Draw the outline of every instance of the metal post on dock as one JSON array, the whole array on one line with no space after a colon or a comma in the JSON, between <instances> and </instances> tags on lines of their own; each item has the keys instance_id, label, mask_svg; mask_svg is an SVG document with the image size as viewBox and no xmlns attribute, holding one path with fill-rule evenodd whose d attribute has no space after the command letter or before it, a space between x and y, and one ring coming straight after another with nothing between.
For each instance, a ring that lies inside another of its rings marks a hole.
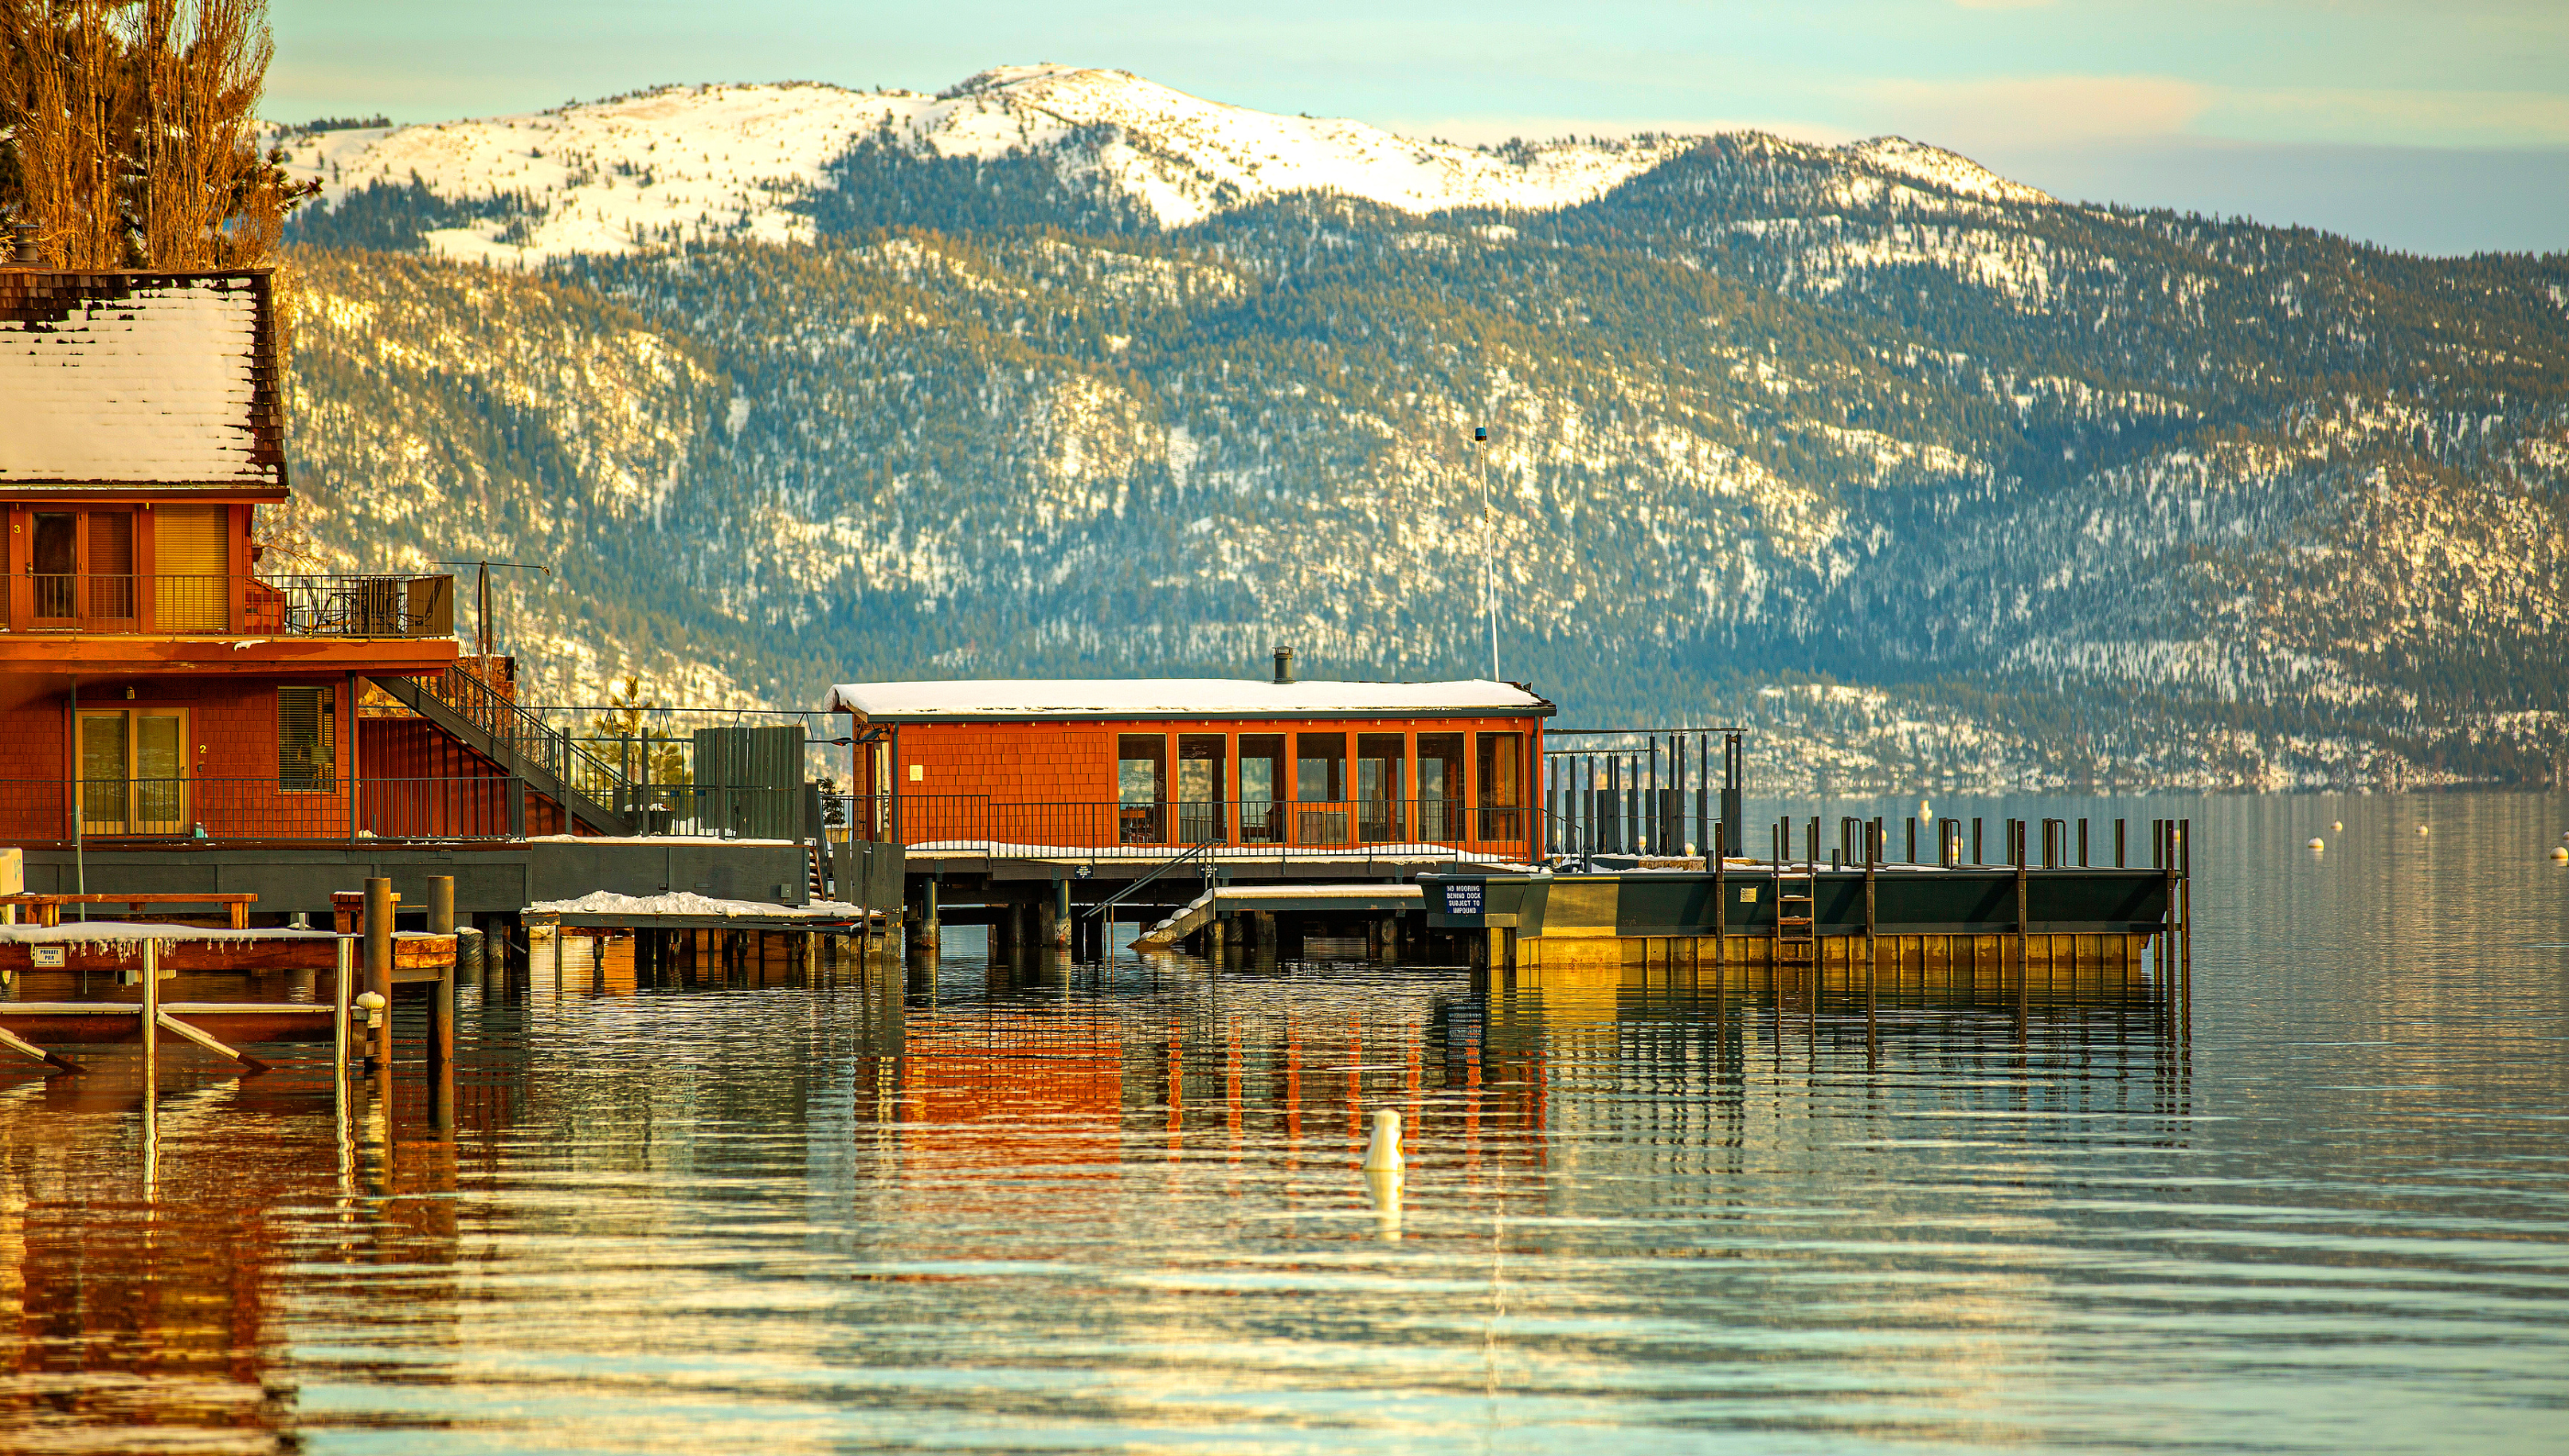
<instances>
[{"instance_id":1,"label":"metal post on dock","mask_svg":"<svg viewBox=\"0 0 2569 1456\"><path fill-rule=\"evenodd\" d=\"M2018 1016L2019 1035L2022 1035L2029 1004L2029 986L2026 838L2022 821L2012 821L2014 843L2012 847L2015 873L2015 892L2018 986Z\"/></svg>"},{"instance_id":2,"label":"metal post on dock","mask_svg":"<svg viewBox=\"0 0 2569 1456\"><path fill-rule=\"evenodd\" d=\"M1972 862L1975 867L1986 865L1984 830L1985 820L1976 816L1971 822L1971 844Z\"/></svg>"},{"instance_id":3,"label":"metal post on dock","mask_svg":"<svg viewBox=\"0 0 2569 1456\"><path fill-rule=\"evenodd\" d=\"M2077 822L2077 864L2079 868L2088 868L2090 864L2090 823L2083 815Z\"/></svg>"},{"instance_id":4,"label":"metal post on dock","mask_svg":"<svg viewBox=\"0 0 2569 1456\"><path fill-rule=\"evenodd\" d=\"M2176 821L2178 892L2182 908L2179 982L2182 1019L2180 1029L2182 1037L2190 1041L2191 1003L2191 881L2190 869L2191 819Z\"/></svg>"},{"instance_id":5,"label":"metal post on dock","mask_svg":"<svg viewBox=\"0 0 2569 1456\"><path fill-rule=\"evenodd\" d=\"M1726 918L1727 895L1725 858L1716 850L1707 856L1712 877L1713 907L1715 1006L1717 1025L1724 1014L1723 1002L1726 976ZM1726 830L1726 826L1716 825L1713 830L1717 836ZM1717 846L1718 839L1709 843Z\"/></svg>"},{"instance_id":6,"label":"metal post on dock","mask_svg":"<svg viewBox=\"0 0 2569 1456\"><path fill-rule=\"evenodd\" d=\"M365 907L363 931L365 936L367 989L384 999L384 1012L370 1053L377 1067L388 1072L392 1063L392 1020L393 899L390 878L369 878L364 881Z\"/></svg>"},{"instance_id":7,"label":"metal post on dock","mask_svg":"<svg viewBox=\"0 0 2569 1456\"><path fill-rule=\"evenodd\" d=\"M1868 1055L1870 1060L1878 1051L1876 1006L1878 971L1878 945L1876 896L1881 829L1877 819L1866 848L1864 890L1864 926L1867 949L1865 997Z\"/></svg>"},{"instance_id":8,"label":"metal post on dock","mask_svg":"<svg viewBox=\"0 0 2569 1456\"><path fill-rule=\"evenodd\" d=\"M2117 817L2113 822L2113 851L2115 869L2127 868L2126 839L2127 820Z\"/></svg>"}]
</instances>

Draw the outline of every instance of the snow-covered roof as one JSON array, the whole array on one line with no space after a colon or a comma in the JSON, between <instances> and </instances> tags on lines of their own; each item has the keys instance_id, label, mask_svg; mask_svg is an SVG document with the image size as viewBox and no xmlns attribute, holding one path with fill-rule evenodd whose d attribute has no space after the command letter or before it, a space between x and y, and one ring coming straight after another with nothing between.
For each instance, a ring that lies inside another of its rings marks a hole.
<instances>
[{"instance_id":1,"label":"snow-covered roof","mask_svg":"<svg viewBox=\"0 0 2569 1456\"><path fill-rule=\"evenodd\" d=\"M862 721L946 721L984 719L1075 718L1106 719L1169 718L1195 719L1461 716L1479 714L1552 714L1554 705L1520 685L1480 679L1437 682L1361 682L1310 680L1282 684L1257 679L1169 678L1161 679L1002 679L840 684L832 689L826 710L855 713Z\"/></svg>"},{"instance_id":2,"label":"snow-covered roof","mask_svg":"<svg viewBox=\"0 0 2569 1456\"><path fill-rule=\"evenodd\" d=\"M281 491L286 484L267 277L257 271L183 275L0 270L0 485L114 485Z\"/></svg>"}]
</instances>

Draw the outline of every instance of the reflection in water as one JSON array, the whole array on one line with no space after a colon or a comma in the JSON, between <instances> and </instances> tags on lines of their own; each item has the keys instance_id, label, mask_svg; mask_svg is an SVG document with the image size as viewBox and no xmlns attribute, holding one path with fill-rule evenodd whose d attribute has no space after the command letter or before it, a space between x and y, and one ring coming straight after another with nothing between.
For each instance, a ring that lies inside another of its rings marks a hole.
<instances>
[{"instance_id":1,"label":"reflection in water","mask_svg":"<svg viewBox=\"0 0 2569 1456\"><path fill-rule=\"evenodd\" d=\"M2313 800L2195 803L2206 867L2192 1038L2171 1034L2144 986L2096 976L2038 1002L2028 1019L1967 978L1885 978L1870 1048L1860 997L1639 967L1472 976L1436 966L988 963L951 930L944 960L915 967L707 959L637 967L627 945L540 941L527 971L465 993L456 1136L437 1140L415 1068L339 1107L312 1059L245 1081L173 1055L146 1182L139 1079L114 1055L86 1078L0 1078L0 1294L17 1316L0 1445L16 1449L842 1450L860 1447L1559 1450L1568 1447L2535 1449L2551 1445L2569 1382L2563 1160L2564 881L2523 847L2569 823L2560 800ZM1372 1113L1401 1114L1406 1183L1390 1202L1358 1173ZM2311 818L2349 822L2322 863L2295 852ZM2439 818L2431 855L2401 840L2421 812Z\"/></svg>"}]
</instances>

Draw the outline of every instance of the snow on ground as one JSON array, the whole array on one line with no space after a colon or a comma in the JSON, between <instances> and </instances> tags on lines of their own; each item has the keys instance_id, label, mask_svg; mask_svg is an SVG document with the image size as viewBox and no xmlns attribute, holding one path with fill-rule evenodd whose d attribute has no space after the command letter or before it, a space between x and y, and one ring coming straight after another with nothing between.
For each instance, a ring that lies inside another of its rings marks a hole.
<instances>
[{"instance_id":1,"label":"snow on ground","mask_svg":"<svg viewBox=\"0 0 2569 1456\"><path fill-rule=\"evenodd\" d=\"M1170 226L1190 225L1226 208L1304 188L1334 191L1419 213L1458 206L1563 207L1592 199L1690 145L1683 140L1550 144L1507 155L1403 138L1354 121L1275 116L1202 100L1123 72L1038 65L992 69L942 93L856 92L814 83L673 87L532 115L400 127L278 134L294 177L321 181L325 204L375 181L406 186L413 178L448 201L512 199L520 217L497 216L430 234L434 249L450 256L525 265L571 253L614 253L695 236L808 241L811 225L794 204L826 183L825 168L855 142L888 126L909 147L938 156L988 158L1058 144L1080 128L1114 129L1095 162L1108 180Z\"/></svg>"},{"instance_id":2,"label":"snow on ground","mask_svg":"<svg viewBox=\"0 0 2569 1456\"><path fill-rule=\"evenodd\" d=\"M531 913L569 914L670 915L713 917L802 917L841 918L858 916L866 912L853 904L817 900L801 906L717 899L686 892L673 892L647 897L633 897L600 890L574 900L542 902L526 907Z\"/></svg>"}]
</instances>

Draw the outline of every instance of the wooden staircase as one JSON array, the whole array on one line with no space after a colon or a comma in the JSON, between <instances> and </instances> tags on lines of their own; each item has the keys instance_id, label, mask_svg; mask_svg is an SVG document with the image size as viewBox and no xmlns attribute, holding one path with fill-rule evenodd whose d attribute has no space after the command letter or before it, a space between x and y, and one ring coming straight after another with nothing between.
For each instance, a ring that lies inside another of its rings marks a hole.
<instances>
[{"instance_id":1,"label":"wooden staircase","mask_svg":"<svg viewBox=\"0 0 2569 1456\"><path fill-rule=\"evenodd\" d=\"M477 754L487 758L562 809L566 817L604 836L623 836L633 833L629 820L595 795L617 804L630 801L629 788L618 770L571 742L567 734L551 727L461 669L450 668L438 678L427 680L388 675L367 680ZM581 790L576 783L587 783L595 793Z\"/></svg>"}]
</instances>

